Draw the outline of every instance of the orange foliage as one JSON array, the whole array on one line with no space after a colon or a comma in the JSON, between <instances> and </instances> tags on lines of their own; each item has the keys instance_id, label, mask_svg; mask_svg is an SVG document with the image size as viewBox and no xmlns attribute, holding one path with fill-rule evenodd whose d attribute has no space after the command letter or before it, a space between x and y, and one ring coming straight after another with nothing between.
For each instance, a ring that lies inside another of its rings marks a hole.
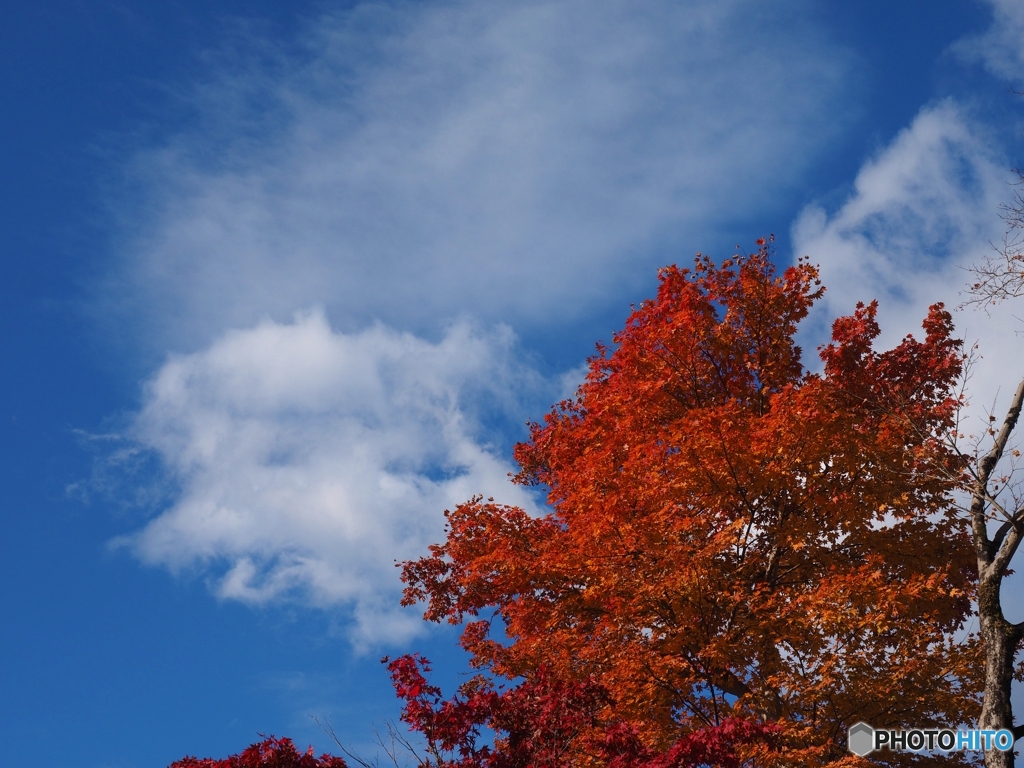
<instances>
[{"instance_id":1,"label":"orange foliage","mask_svg":"<svg viewBox=\"0 0 1024 768\"><path fill-rule=\"evenodd\" d=\"M612 707L654 749L731 718L774 721L783 729L783 752L749 756L759 765L864 765L845 750L845 728L862 719L877 727L953 726L968 721L977 706L977 643L955 640L971 607L973 551L957 523L948 496L958 467L936 437L949 428L959 403L950 392L961 371L960 342L951 338L952 320L939 304L930 309L921 343L909 337L890 352L875 352L875 303L834 322L832 343L821 350L824 374L805 371L794 332L821 291L815 267L803 262L777 276L763 240L758 251L717 264L699 255L694 269L664 268L657 297L635 309L611 347L600 346L576 399L559 403L517 448L518 482L547 487L550 511L542 518L477 497L447 513L447 540L421 559L403 564L404 604L426 601L426 619L465 624L461 641L476 666L504 678L527 677L543 667L568 680L595 680L610 694ZM907 754L878 753L895 765L930 759ZM587 764L582 750L571 762Z\"/></svg>"}]
</instances>

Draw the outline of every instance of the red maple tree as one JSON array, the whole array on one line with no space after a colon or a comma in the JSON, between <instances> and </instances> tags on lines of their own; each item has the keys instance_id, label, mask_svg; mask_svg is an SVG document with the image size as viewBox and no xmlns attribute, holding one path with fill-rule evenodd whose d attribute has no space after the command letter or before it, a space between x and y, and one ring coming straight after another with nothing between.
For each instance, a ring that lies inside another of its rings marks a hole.
<instances>
[{"instance_id":1,"label":"red maple tree","mask_svg":"<svg viewBox=\"0 0 1024 768\"><path fill-rule=\"evenodd\" d=\"M477 497L447 513L447 539L423 558L403 564L404 604L426 601L425 619L464 625L461 642L475 666L499 678L532 680L541 668L567 682L593 680L607 692L609 704L597 714L597 730L630 726L644 747L661 754L681 740L733 721L775 723L782 731L782 749L772 757L755 744L742 754L757 756L758 764L857 764L845 748L845 728L860 719L879 727L967 721L976 703L978 647L972 638L956 642L972 604L972 551L949 498L960 462L943 441L960 403L953 393L963 360L949 314L938 304L927 313L923 342L909 337L889 352L874 351L876 304L859 305L854 315L836 321L820 375L803 368L795 330L821 292L816 269L804 261L777 276L765 241L756 253L715 263L699 255L693 269L664 268L657 297L637 307L610 346L600 346L576 398L558 404L514 452L522 469L516 481L546 488L550 512L540 517ZM584 738L567 764L592 764ZM891 753L893 765L927 758Z\"/></svg>"}]
</instances>

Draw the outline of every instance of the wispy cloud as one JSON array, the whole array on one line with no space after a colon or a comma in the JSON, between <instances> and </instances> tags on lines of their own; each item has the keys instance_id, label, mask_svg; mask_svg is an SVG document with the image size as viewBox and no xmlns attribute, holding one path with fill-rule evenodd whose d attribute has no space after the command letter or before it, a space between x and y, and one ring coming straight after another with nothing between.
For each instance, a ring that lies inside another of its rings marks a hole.
<instances>
[{"instance_id":1,"label":"wispy cloud","mask_svg":"<svg viewBox=\"0 0 1024 768\"><path fill-rule=\"evenodd\" d=\"M954 51L969 61L980 61L994 75L1017 83L1024 78L1024 6L1017 0L986 0L992 9L993 19L991 26L983 33L967 37L957 42L953 47Z\"/></svg>"},{"instance_id":2,"label":"wispy cloud","mask_svg":"<svg viewBox=\"0 0 1024 768\"><path fill-rule=\"evenodd\" d=\"M363 643L413 632L414 618L397 610L398 579L393 560L417 556L442 535L442 510L481 492L532 509L531 496L508 482L509 464L480 436L479 410L512 410L531 381L530 371L516 368L514 339L508 331L482 332L464 324L454 326L435 344L378 325L350 335L331 330L322 312L311 312L285 324L266 321L249 330L229 332L203 352L170 359L147 386L145 402L134 423L131 435L141 446L156 453L181 492L176 501L141 530L118 541L145 562L212 574L217 595L256 604L287 597L320 606L346 606L355 615L355 637Z\"/></svg>"},{"instance_id":3,"label":"wispy cloud","mask_svg":"<svg viewBox=\"0 0 1024 768\"><path fill-rule=\"evenodd\" d=\"M680 242L700 242L738 217L764 208L805 170L850 115L851 56L813 25L800 2L765 4L749 0L631 3L614 0L532 0L520 3L454 1L367 3L311 21L300 44L284 52L250 40L248 53L217 58L209 81L184 98L201 117L194 127L135 158L132 204L125 203L121 258L105 289L104 311L118 305L154 349L194 350L230 327L249 327L265 314L282 321L298 308L320 303L343 328L375 317L396 327L418 330L463 313L527 328L578 316L646 281Z\"/></svg>"},{"instance_id":4,"label":"wispy cloud","mask_svg":"<svg viewBox=\"0 0 1024 768\"><path fill-rule=\"evenodd\" d=\"M962 268L977 262L1001 236L1004 224L999 217L999 206L1007 197L1011 177L1006 160L995 152L984 127L973 121L951 100L926 108L884 150L864 164L856 178L852 194L838 210L831 214L815 204L807 207L793 225L794 250L820 264L828 291L814 318L818 322L852 311L856 302L879 299L885 345L893 345L904 335L916 330L929 305L942 300L952 310L962 302L968 275ZM958 318L966 333L1003 334L999 327L976 313L964 312ZM820 337L823 327L814 330Z\"/></svg>"}]
</instances>

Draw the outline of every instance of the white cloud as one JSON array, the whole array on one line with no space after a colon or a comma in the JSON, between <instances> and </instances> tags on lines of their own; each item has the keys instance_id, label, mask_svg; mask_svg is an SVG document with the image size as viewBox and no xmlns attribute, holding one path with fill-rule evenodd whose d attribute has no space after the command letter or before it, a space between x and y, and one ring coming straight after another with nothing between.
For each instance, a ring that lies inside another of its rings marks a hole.
<instances>
[{"instance_id":1,"label":"white cloud","mask_svg":"<svg viewBox=\"0 0 1024 768\"><path fill-rule=\"evenodd\" d=\"M201 117L198 128L173 136L163 148L139 154L134 165L133 205L125 207L122 260L107 284L107 307L119 303L155 349L195 349L210 342L226 327L247 327L264 315L284 320L297 308L321 303L344 328L378 318L393 326L419 330L463 312L523 329L579 316L625 287L647 284L676 242L699 240L766 205L797 180L850 114L851 57L813 25L800 2L767 4L750 0L631 3L620 0L531 0L519 3L455 0L437 3L367 3L311 21L298 53L267 52L217 58L209 82L188 98Z\"/></svg>"},{"instance_id":2,"label":"white cloud","mask_svg":"<svg viewBox=\"0 0 1024 768\"><path fill-rule=\"evenodd\" d=\"M969 275L962 269L991 252L991 243L1000 239L1004 225L999 216L999 206L1010 192L1007 162L992 150L983 127L972 122L955 103L948 101L922 110L891 144L861 168L849 199L832 215L816 205L807 206L793 225L794 250L820 265L827 292L811 322L851 313L857 301L879 300L884 345L895 345L903 335L918 330L929 305L942 300L951 310L960 304ZM1004 341L1003 329L978 313L958 313L957 322L968 336L997 334Z\"/></svg>"},{"instance_id":3,"label":"white cloud","mask_svg":"<svg viewBox=\"0 0 1024 768\"><path fill-rule=\"evenodd\" d=\"M417 624L412 615L397 610L398 576L393 561L424 555L427 544L442 539L443 510L480 492L531 509L530 495L506 480L511 466L480 440L475 408L512 408L519 387L530 386L531 375L514 364L514 340L507 330L484 334L465 324L453 326L437 344L377 326L350 335L332 331L322 313L313 311L285 325L266 321L249 330L231 331L203 352L170 359L147 385L144 405L134 421L133 437L159 455L181 492L176 501L138 532L119 541L147 563L214 574L217 595L256 604L279 598L298 598L318 606L348 606L355 617L355 637L361 642L409 634Z\"/></svg>"},{"instance_id":4,"label":"white cloud","mask_svg":"<svg viewBox=\"0 0 1024 768\"><path fill-rule=\"evenodd\" d=\"M981 34L967 37L954 44L953 50L968 60L982 62L994 75L1013 81L1024 79L1024 5L1017 0L988 0L988 4L992 7L993 21L990 27Z\"/></svg>"}]
</instances>

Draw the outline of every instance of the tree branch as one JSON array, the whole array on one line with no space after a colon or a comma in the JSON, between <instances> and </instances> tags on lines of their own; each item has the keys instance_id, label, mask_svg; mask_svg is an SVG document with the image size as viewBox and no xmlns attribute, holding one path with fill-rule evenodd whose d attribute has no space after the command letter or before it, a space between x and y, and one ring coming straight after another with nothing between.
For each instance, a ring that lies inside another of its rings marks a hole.
<instances>
[{"instance_id":1,"label":"tree branch","mask_svg":"<svg viewBox=\"0 0 1024 768\"><path fill-rule=\"evenodd\" d=\"M1024 521L1024 507L1014 512L1014 515L1005 521L996 532L992 539L989 549L990 557L994 557L1002 544L1003 540L1009 531Z\"/></svg>"},{"instance_id":2,"label":"tree branch","mask_svg":"<svg viewBox=\"0 0 1024 768\"><path fill-rule=\"evenodd\" d=\"M987 532L986 506L994 501L988 491L988 486L992 473L1003 455L1010 436L1018 421L1024 401L1024 378L1019 384L1007 412L1006 416L989 452L978 463L970 509L973 535L978 556L987 565L993 563L995 558L1003 559L1002 552L1008 540L1004 540L1003 545L994 558ZM1013 548L1014 552L1019 542L1015 542ZM1017 538L1011 534L1009 538ZM996 573L1002 573L1000 568Z\"/></svg>"},{"instance_id":3,"label":"tree branch","mask_svg":"<svg viewBox=\"0 0 1024 768\"><path fill-rule=\"evenodd\" d=\"M1009 533L999 550L988 569L992 575L997 578L1002 575L1005 570L1009 565L1021 542L1021 531L1020 527L1014 527Z\"/></svg>"}]
</instances>

